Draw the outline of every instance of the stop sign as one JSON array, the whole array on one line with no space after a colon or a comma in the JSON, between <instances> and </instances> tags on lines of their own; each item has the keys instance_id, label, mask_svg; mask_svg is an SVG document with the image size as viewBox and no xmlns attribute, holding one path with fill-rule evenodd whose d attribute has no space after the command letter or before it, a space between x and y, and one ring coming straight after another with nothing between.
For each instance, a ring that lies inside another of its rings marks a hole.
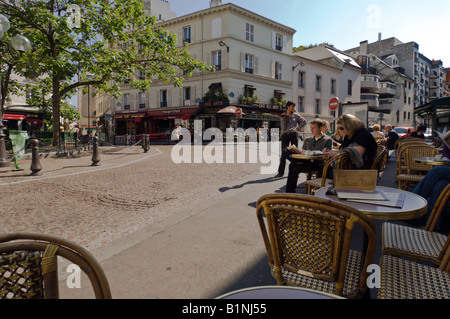
<instances>
[{"instance_id":1,"label":"stop sign","mask_svg":"<svg viewBox=\"0 0 450 319\"><path fill-rule=\"evenodd\" d=\"M336 97L335 97L331 99L330 98L329 105L330 110L334 110L333 111L337 109L339 105L339 99Z\"/></svg>"},{"instance_id":2,"label":"stop sign","mask_svg":"<svg viewBox=\"0 0 450 319\"><path fill-rule=\"evenodd\" d=\"M241 116L242 112L242 109L240 108L236 108L235 113L236 116Z\"/></svg>"}]
</instances>

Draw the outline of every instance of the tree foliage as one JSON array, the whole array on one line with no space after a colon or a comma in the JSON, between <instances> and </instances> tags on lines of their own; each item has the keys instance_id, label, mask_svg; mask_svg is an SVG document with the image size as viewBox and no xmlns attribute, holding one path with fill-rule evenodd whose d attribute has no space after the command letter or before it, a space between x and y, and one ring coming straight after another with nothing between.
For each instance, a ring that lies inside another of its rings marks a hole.
<instances>
[{"instance_id":1,"label":"tree foliage","mask_svg":"<svg viewBox=\"0 0 450 319\"><path fill-rule=\"evenodd\" d=\"M307 46L302 45L293 48L293 53L298 52L312 48L323 45L327 45L328 46L333 47L335 46L326 42L322 42L324 43L315 44L311 44Z\"/></svg>"},{"instance_id":2,"label":"tree foliage","mask_svg":"<svg viewBox=\"0 0 450 319\"><path fill-rule=\"evenodd\" d=\"M171 82L176 86L181 86L183 77L180 69L190 76L194 70L212 71L212 68L193 58L185 48L177 48L176 43L176 36L156 26L156 18L145 14L142 0L0 0L0 11L10 17L11 25L15 25L15 31L20 32L33 42L33 50L23 55L21 64L16 65L16 72L36 81L33 100L39 104L51 102L54 128L59 125L61 100L69 97L77 92L80 88L93 87L95 92L107 93L117 98L120 94L120 85L127 79L133 87L146 92L154 79ZM58 144L59 130L53 130L53 145ZM69 5L76 5L79 11L68 11ZM81 17L80 24L76 23L77 12Z\"/></svg>"}]
</instances>

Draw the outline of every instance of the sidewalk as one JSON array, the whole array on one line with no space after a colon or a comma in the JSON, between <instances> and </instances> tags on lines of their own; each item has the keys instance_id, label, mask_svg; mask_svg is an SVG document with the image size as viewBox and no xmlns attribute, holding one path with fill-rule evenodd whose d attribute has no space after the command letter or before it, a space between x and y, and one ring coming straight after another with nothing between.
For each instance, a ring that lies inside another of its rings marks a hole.
<instances>
[{"instance_id":1,"label":"sidewalk","mask_svg":"<svg viewBox=\"0 0 450 319\"><path fill-rule=\"evenodd\" d=\"M105 244L97 245L92 249L83 245L90 250L100 263L109 281L113 298L128 299L154 298L159 299L195 299L214 298L226 292L248 287L277 284L270 273L265 248L256 218L256 200L265 194L285 191L286 177L276 179L268 175L253 174L247 177L241 176L242 182L232 184L220 183L224 187L209 190L210 196L198 195L205 200L190 203L175 209L166 217L132 231ZM130 163L137 163L147 170L165 158L155 145L146 155L140 147L126 148L102 148L101 166L90 167L92 152L83 152L73 159L62 159L45 158L43 176L30 176L29 161L24 160L18 164L25 170L10 174L11 168L0 168L0 186L11 187L18 183L30 188L40 180L60 184L74 176L82 175L83 182L81 186L86 187L103 175L109 176L110 168L127 167L126 174L134 174ZM87 235L93 226L101 227L102 220L96 220L97 224L92 224L97 217L92 213L102 211L108 219L123 220L125 214L137 213L126 208L139 198L136 193L131 197L123 194L129 201L116 207L101 198L94 210L86 211L84 215L76 216L79 227L89 227ZM61 298L93 298L92 289L86 277L82 277L81 288L67 289L65 273L60 279ZM395 162L392 158L382 177L379 185L395 187ZM64 221L61 211L45 211L44 217L53 220ZM45 185L41 193L56 192L56 187ZM381 246L379 241L374 263L378 262ZM151 177L159 184L161 177L152 172ZM67 192L72 196L81 190L75 187ZM28 229L27 224L34 221L29 217L24 222L24 228ZM117 226L122 229L127 227L126 220ZM300 174L299 183L305 181L305 174ZM232 171L238 174L241 170L236 165ZM64 274L66 267L62 263L59 270ZM377 229L381 231L381 222L376 221ZM92 202L86 201L87 207L92 206ZM181 183L176 177L173 183ZM63 173L68 177L58 178ZM375 289L371 297L376 298ZM299 193L307 190L298 188ZM83 241L92 242L88 237ZM82 228L78 229L82 237ZM99 238L95 243L102 243ZM356 245L361 245L356 238Z\"/></svg>"},{"instance_id":2,"label":"sidewalk","mask_svg":"<svg viewBox=\"0 0 450 319\"><path fill-rule=\"evenodd\" d=\"M204 201L200 206L186 207L166 219L92 251L103 267L110 284L113 298L136 299L140 298L179 299L193 299L214 298L224 293L238 289L255 286L276 285L275 279L271 276L267 260L266 253L256 217L256 201L262 195L275 192L284 192L287 177L276 179L259 175L246 182L224 191L221 196ZM380 185L394 187L395 162L392 158L383 175ZM84 298L92 295L89 289L83 289L86 285L80 289L63 289L61 297L76 298ZM378 263L382 243L378 240L376 257L373 263ZM371 294L372 298L376 298L376 289L372 289ZM379 232L383 221L376 221ZM299 182L304 182L304 174L300 174ZM361 244L356 240L357 246Z\"/></svg>"}]
</instances>

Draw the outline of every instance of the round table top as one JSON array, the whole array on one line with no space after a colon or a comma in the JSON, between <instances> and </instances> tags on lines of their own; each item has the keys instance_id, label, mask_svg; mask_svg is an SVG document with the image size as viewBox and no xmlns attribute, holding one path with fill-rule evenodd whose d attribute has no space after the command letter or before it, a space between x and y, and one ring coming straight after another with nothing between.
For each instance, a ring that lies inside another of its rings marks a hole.
<instances>
[{"instance_id":1,"label":"round table top","mask_svg":"<svg viewBox=\"0 0 450 319\"><path fill-rule=\"evenodd\" d=\"M292 158L296 159L311 160L322 160L322 161L327 159L328 157L327 155L323 154L318 155L314 155L296 154L292 154Z\"/></svg>"},{"instance_id":2,"label":"round table top","mask_svg":"<svg viewBox=\"0 0 450 319\"><path fill-rule=\"evenodd\" d=\"M440 160L438 160L434 157L418 157L420 158L416 158L412 159L418 162L423 163L430 165L437 166L450 166L450 160L445 157L444 157Z\"/></svg>"},{"instance_id":3,"label":"round table top","mask_svg":"<svg viewBox=\"0 0 450 319\"><path fill-rule=\"evenodd\" d=\"M215 299L346 299L336 295L301 287L279 286L261 286L259 287L254 287L242 289L227 293L220 296Z\"/></svg>"},{"instance_id":4,"label":"round table top","mask_svg":"<svg viewBox=\"0 0 450 319\"><path fill-rule=\"evenodd\" d=\"M388 195L391 193L403 193L405 197L402 208L400 208L356 202L338 198L337 195L327 195L326 193L329 187L323 187L316 191L315 196L326 199L338 202L351 207L358 209L372 219L387 220L405 220L417 218L427 213L428 205L427 200L420 196L411 192L383 186L377 186L376 190L383 190Z\"/></svg>"}]
</instances>

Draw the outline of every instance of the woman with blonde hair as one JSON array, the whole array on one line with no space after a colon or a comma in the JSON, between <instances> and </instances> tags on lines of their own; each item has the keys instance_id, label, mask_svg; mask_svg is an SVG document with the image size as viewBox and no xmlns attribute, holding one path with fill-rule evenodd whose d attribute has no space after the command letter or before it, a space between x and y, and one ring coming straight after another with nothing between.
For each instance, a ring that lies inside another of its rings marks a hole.
<instances>
[{"instance_id":1,"label":"woman with blonde hair","mask_svg":"<svg viewBox=\"0 0 450 319\"><path fill-rule=\"evenodd\" d=\"M364 164L362 168L366 169L370 169L377 153L377 145L375 140L371 133L364 127L364 123L354 115L348 114L343 114L337 121L337 130L341 130L345 135L343 142L341 144L339 151L332 151L325 149L322 151L329 156L333 156L339 153L343 149L347 147L354 147L362 157Z\"/></svg>"},{"instance_id":2,"label":"woman with blonde hair","mask_svg":"<svg viewBox=\"0 0 450 319\"><path fill-rule=\"evenodd\" d=\"M384 137L384 134L381 132L380 131L381 128L380 125L376 124L372 126L373 132L371 132L374 137L376 140L381 139L385 138Z\"/></svg>"}]
</instances>

